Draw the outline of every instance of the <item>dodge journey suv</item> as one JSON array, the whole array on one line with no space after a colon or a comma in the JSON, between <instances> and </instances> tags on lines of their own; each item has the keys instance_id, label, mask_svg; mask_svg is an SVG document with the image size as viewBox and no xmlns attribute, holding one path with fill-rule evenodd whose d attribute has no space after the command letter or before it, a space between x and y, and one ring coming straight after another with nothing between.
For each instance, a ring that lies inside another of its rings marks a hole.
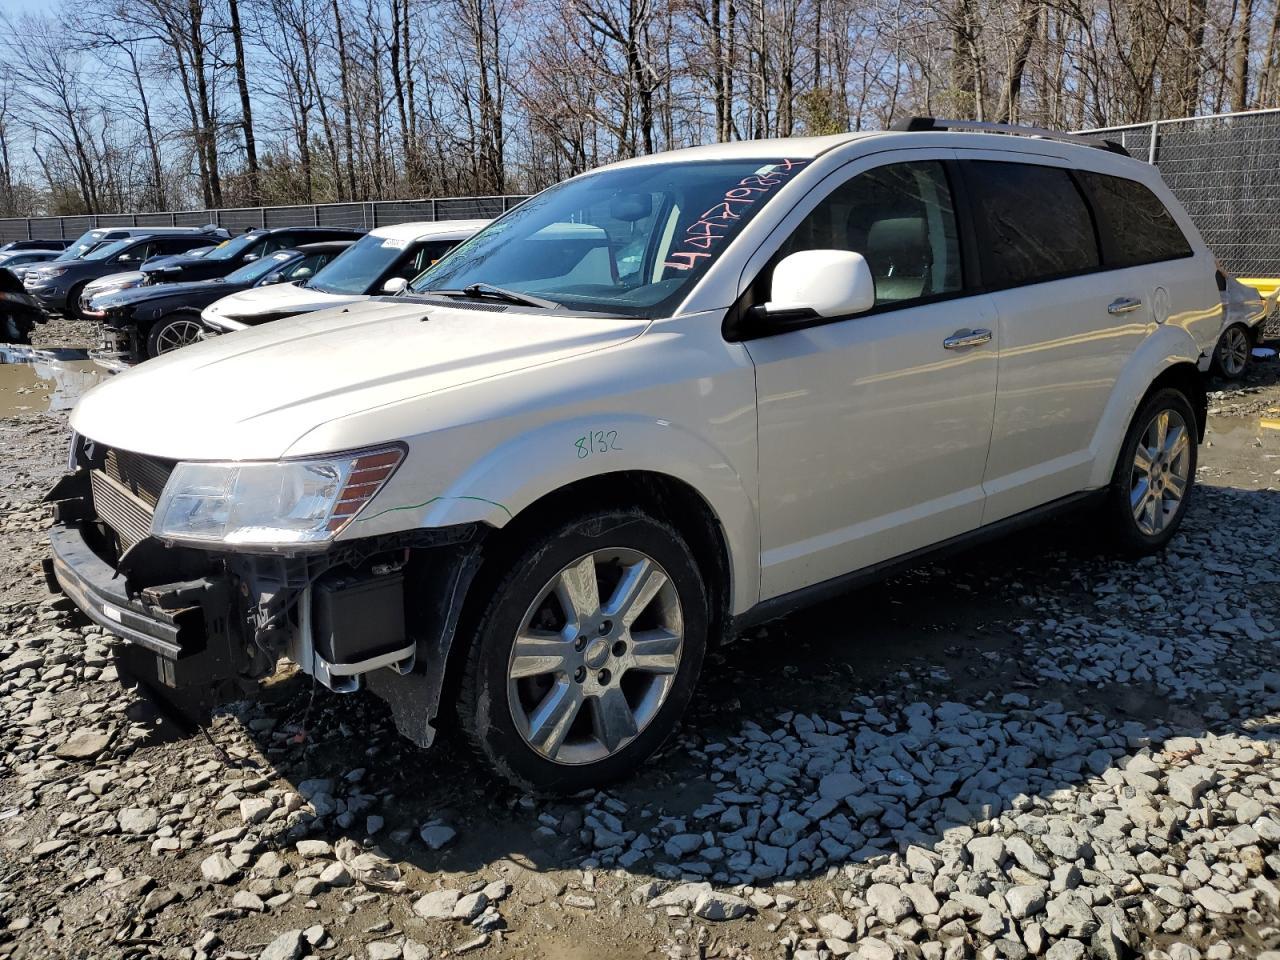
<instances>
[{"instance_id":1,"label":"dodge journey suv","mask_svg":"<svg viewBox=\"0 0 1280 960\"><path fill-rule=\"evenodd\" d=\"M575 791L622 776L657 749L691 701L708 646L723 636L946 549L1069 507L1091 507L1093 522L1130 554L1162 550L1187 509L1206 412L1199 374L1222 322L1211 254L1154 169L1104 142L1009 127L974 133L919 119L903 130L709 146L629 160L575 177L523 203L451 251L398 295L284 320L182 349L96 386L73 411L72 472L55 487L50 575L90 618L129 641L124 669L189 704L242 695L284 658L337 692L367 688L388 701L401 732L424 746L448 719L508 778L531 789Z\"/></svg>"}]
</instances>

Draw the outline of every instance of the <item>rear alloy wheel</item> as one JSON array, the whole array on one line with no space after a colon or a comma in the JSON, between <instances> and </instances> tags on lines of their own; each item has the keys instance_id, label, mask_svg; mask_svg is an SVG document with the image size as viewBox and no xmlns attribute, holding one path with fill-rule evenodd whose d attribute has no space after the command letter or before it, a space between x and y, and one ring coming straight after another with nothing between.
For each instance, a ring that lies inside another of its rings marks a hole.
<instances>
[{"instance_id":1,"label":"rear alloy wheel","mask_svg":"<svg viewBox=\"0 0 1280 960\"><path fill-rule=\"evenodd\" d=\"M1248 330L1242 325L1237 324L1226 329L1222 334L1215 349L1213 360L1215 371L1224 378L1233 380L1240 379L1247 369L1251 355L1251 344Z\"/></svg>"},{"instance_id":2,"label":"rear alloy wheel","mask_svg":"<svg viewBox=\"0 0 1280 960\"><path fill-rule=\"evenodd\" d=\"M1145 403L1133 420L1118 463L1110 494L1111 508L1118 525L1115 530L1120 546L1129 552L1140 554L1154 553L1164 548L1182 521L1194 481L1197 458L1197 427L1194 413L1183 393L1172 389L1165 389L1158 392Z\"/></svg>"},{"instance_id":3,"label":"rear alloy wheel","mask_svg":"<svg viewBox=\"0 0 1280 960\"><path fill-rule=\"evenodd\" d=\"M689 550L675 531L644 514L607 510L568 524L524 549L490 597L471 648L458 703L460 723L474 745L504 776L521 786L541 791L574 792L622 777L655 751L672 731L692 697L705 648L708 618L702 580Z\"/></svg>"},{"instance_id":4,"label":"rear alloy wheel","mask_svg":"<svg viewBox=\"0 0 1280 960\"><path fill-rule=\"evenodd\" d=\"M156 357L173 351L201 340L203 327L199 321L189 316L177 315L160 319L153 326L148 338L148 352L151 357Z\"/></svg>"}]
</instances>

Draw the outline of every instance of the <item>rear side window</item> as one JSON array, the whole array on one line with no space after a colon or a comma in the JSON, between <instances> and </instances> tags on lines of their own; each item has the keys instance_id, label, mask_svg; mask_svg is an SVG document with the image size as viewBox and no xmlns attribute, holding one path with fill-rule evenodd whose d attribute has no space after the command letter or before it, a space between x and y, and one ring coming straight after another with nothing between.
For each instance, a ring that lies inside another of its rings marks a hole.
<instances>
[{"instance_id":1,"label":"rear side window","mask_svg":"<svg viewBox=\"0 0 1280 960\"><path fill-rule=\"evenodd\" d=\"M1054 167L990 161L967 161L965 178L972 194L975 224L985 240L981 245L983 276L986 286L1003 287L1039 282L1098 269L1101 263L1092 217L1080 192L1066 170Z\"/></svg>"},{"instance_id":2,"label":"rear side window","mask_svg":"<svg viewBox=\"0 0 1280 960\"><path fill-rule=\"evenodd\" d=\"M1078 175L1091 197L1103 236L1104 257L1108 266L1120 268L1191 256L1192 249L1181 229L1159 198L1146 186L1136 181L1080 170Z\"/></svg>"}]
</instances>

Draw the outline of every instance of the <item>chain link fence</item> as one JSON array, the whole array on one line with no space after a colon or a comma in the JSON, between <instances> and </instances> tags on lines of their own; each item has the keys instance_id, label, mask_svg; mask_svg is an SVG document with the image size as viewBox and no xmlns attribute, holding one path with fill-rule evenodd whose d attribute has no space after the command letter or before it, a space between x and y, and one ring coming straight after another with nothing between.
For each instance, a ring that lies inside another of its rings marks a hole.
<instances>
[{"instance_id":1,"label":"chain link fence","mask_svg":"<svg viewBox=\"0 0 1280 960\"><path fill-rule=\"evenodd\" d=\"M90 229L109 227L196 227L215 224L235 233L251 228L271 228L293 226L325 226L367 229L409 222L497 217L527 197L520 195L491 196L261 207L150 213L31 218L0 218L0 242L30 239L73 239Z\"/></svg>"},{"instance_id":2,"label":"chain link fence","mask_svg":"<svg viewBox=\"0 0 1280 960\"><path fill-rule=\"evenodd\" d=\"M1280 204L1280 110L1263 110L1083 131L1120 142L1136 158L1155 164L1175 195L1183 203L1207 243L1227 271L1238 277L1280 278L1280 232L1275 225Z\"/></svg>"}]
</instances>

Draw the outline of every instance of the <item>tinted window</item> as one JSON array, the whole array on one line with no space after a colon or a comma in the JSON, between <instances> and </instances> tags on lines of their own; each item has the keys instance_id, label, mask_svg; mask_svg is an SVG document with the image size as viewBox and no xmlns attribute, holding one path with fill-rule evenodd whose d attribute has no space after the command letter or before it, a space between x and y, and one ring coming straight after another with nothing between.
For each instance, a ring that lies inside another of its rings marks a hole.
<instances>
[{"instance_id":1,"label":"tinted window","mask_svg":"<svg viewBox=\"0 0 1280 960\"><path fill-rule=\"evenodd\" d=\"M415 278L442 258L453 247L460 241L454 240L447 241L433 241L420 244L412 256L396 266L391 276L403 277L407 281Z\"/></svg>"},{"instance_id":2,"label":"tinted window","mask_svg":"<svg viewBox=\"0 0 1280 960\"><path fill-rule=\"evenodd\" d=\"M984 282L989 286L1002 287L1046 280L1099 268L1100 260L1092 217L1079 191L1066 169L1016 163L972 161L966 163L967 182L973 196L975 226L986 239L982 245Z\"/></svg>"},{"instance_id":3,"label":"tinted window","mask_svg":"<svg viewBox=\"0 0 1280 960\"><path fill-rule=\"evenodd\" d=\"M941 162L920 162L886 166L860 174L838 188L810 213L786 242L774 262L798 251L825 249L847 250L860 253L868 260L876 285L877 304L900 303L960 291L963 282L957 228L949 186Z\"/></svg>"},{"instance_id":4,"label":"tinted window","mask_svg":"<svg viewBox=\"0 0 1280 960\"><path fill-rule=\"evenodd\" d=\"M227 260L239 256L261 240L262 234L242 234L223 242L217 246L204 257L207 259L217 261Z\"/></svg>"},{"instance_id":5,"label":"tinted window","mask_svg":"<svg viewBox=\"0 0 1280 960\"><path fill-rule=\"evenodd\" d=\"M331 255L326 253L317 253L300 258L297 262L292 264L282 271L279 277L279 281L300 281L309 279L331 259Z\"/></svg>"},{"instance_id":6,"label":"tinted window","mask_svg":"<svg viewBox=\"0 0 1280 960\"><path fill-rule=\"evenodd\" d=\"M237 283L252 284L274 271L278 271L296 257L294 253L283 251L273 255L249 262L228 274L225 279L229 283Z\"/></svg>"},{"instance_id":7,"label":"tinted window","mask_svg":"<svg viewBox=\"0 0 1280 960\"><path fill-rule=\"evenodd\" d=\"M1177 258L1192 255L1191 247L1173 217L1156 195L1144 185L1135 181L1079 170L1078 175L1089 192L1099 219L1104 241L1104 256L1108 266L1123 267Z\"/></svg>"},{"instance_id":8,"label":"tinted window","mask_svg":"<svg viewBox=\"0 0 1280 960\"><path fill-rule=\"evenodd\" d=\"M153 248L153 255L181 253L197 247L203 243L202 239L194 237L175 237L171 238L164 238L157 240Z\"/></svg>"}]
</instances>

